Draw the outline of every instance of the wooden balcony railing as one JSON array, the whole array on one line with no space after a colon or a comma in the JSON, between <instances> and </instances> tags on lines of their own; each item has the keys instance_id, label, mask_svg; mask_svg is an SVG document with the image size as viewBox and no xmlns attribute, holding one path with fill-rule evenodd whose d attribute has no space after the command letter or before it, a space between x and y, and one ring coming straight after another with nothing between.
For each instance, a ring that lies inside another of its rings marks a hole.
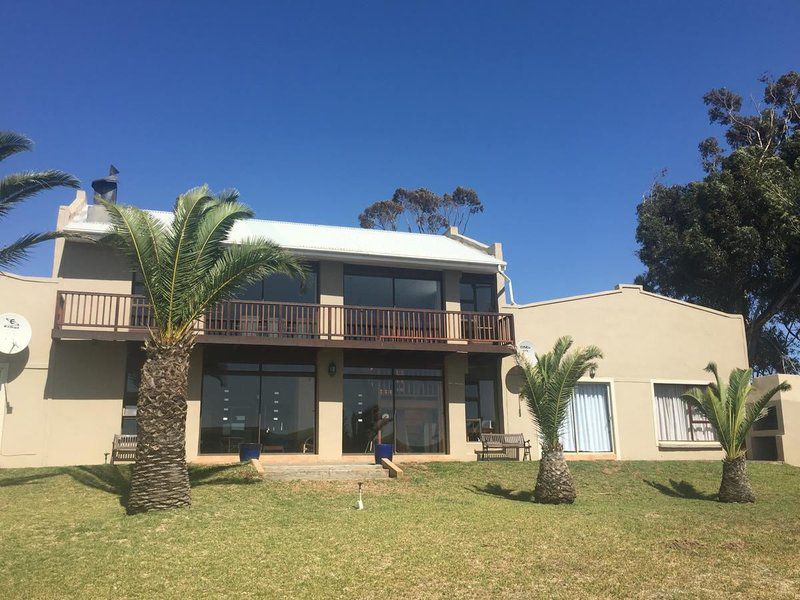
<instances>
[{"instance_id":1,"label":"wooden balcony railing","mask_svg":"<svg viewBox=\"0 0 800 600\"><path fill-rule=\"evenodd\" d=\"M415 309L268 302L233 300L215 304L195 325L198 334L212 336L252 336L281 339L338 340L373 342L438 343L460 342L497 345L514 345L513 317L507 314ZM107 331L126 334L145 331L154 325L150 305L144 296L92 292L58 291L55 321L55 330Z\"/></svg>"}]
</instances>

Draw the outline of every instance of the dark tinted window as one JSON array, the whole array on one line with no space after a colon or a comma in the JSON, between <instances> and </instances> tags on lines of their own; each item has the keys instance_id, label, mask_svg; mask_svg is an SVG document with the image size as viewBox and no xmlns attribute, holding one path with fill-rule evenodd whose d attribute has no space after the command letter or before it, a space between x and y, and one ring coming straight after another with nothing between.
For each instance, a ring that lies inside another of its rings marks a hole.
<instances>
[{"instance_id":1,"label":"dark tinted window","mask_svg":"<svg viewBox=\"0 0 800 600\"><path fill-rule=\"evenodd\" d=\"M462 311L473 312L496 312L495 291L494 293L495 283L492 276L468 275L463 275L460 284L460 299Z\"/></svg>"},{"instance_id":2,"label":"dark tinted window","mask_svg":"<svg viewBox=\"0 0 800 600\"><path fill-rule=\"evenodd\" d=\"M352 306L380 306L389 307L393 306L393 283L392 278L380 276L354 275L348 274L344 276L344 304Z\"/></svg>"},{"instance_id":3,"label":"dark tinted window","mask_svg":"<svg viewBox=\"0 0 800 600\"><path fill-rule=\"evenodd\" d=\"M363 306L413 308L438 310L442 308L441 285L440 274L434 271L392 270L374 270L358 267L351 267L344 275L344 304L351 306Z\"/></svg>"},{"instance_id":4,"label":"dark tinted window","mask_svg":"<svg viewBox=\"0 0 800 600\"><path fill-rule=\"evenodd\" d=\"M412 279L399 278L395 280L395 291L394 306L404 308L437 309L441 309L441 303L440 282L436 280Z\"/></svg>"},{"instance_id":5,"label":"dark tinted window","mask_svg":"<svg viewBox=\"0 0 800 600\"><path fill-rule=\"evenodd\" d=\"M314 267L307 271L305 282L301 282L301 280L284 275L272 275L239 291L236 296L241 300L296 303L317 303L318 294L317 289L317 272Z\"/></svg>"}]
</instances>

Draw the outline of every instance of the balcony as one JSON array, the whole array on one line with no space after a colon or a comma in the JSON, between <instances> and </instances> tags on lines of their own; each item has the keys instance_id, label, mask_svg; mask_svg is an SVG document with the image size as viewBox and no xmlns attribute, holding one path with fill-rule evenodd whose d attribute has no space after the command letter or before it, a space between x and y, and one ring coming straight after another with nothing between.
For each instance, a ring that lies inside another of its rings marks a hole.
<instances>
[{"instance_id":1,"label":"balcony","mask_svg":"<svg viewBox=\"0 0 800 600\"><path fill-rule=\"evenodd\" d=\"M285 303L233 300L216 304L195 325L199 343L231 343L236 344L398 349L413 350L462 350L504 353L513 353L514 339L513 318L510 314L395 308ZM143 340L153 323L151 307L144 296L92 292L58 291L53 337L61 339Z\"/></svg>"}]
</instances>

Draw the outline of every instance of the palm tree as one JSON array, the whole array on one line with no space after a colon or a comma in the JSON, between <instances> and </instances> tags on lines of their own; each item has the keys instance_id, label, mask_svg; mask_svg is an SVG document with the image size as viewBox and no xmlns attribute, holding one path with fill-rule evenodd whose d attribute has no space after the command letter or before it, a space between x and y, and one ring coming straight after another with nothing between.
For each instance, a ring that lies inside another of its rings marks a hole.
<instances>
[{"instance_id":1,"label":"palm tree","mask_svg":"<svg viewBox=\"0 0 800 600\"><path fill-rule=\"evenodd\" d=\"M705 370L713 374L716 381L703 389L695 388L688 391L683 398L702 413L713 426L725 454L721 484L719 490L718 499L723 502L755 502L755 496L750 485L746 469L745 443L748 432L755 421L761 416L769 401L780 391L787 391L792 388L787 382L783 382L768 391L756 401L748 404L748 399L753 389L751 385L752 369L734 369L730 374L727 386L720 378L716 364L711 361Z\"/></svg>"},{"instance_id":2,"label":"palm tree","mask_svg":"<svg viewBox=\"0 0 800 600\"><path fill-rule=\"evenodd\" d=\"M564 336L557 340L552 351L537 356L534 365L518 354L517 359L525 374L520 394L526 402L539 431L542 453L534 494L536 500L543 503L558 504L574 502L576 495L574 482L564 457L559 435L567 416L574 389L580 378L588 372L594 372L597 367L595 360L602 358L602 352L597 346L590 346L567 353L573 344L572 337Z\"/></svg>"},{"instance_id":3,"label":"palm tree","mask_svg":"<svg viewBox=\"0 0 800 600\"><path fill-rule=\"evenodd\" d=\"M189 505L191 501L185 457L185 426L187 407L187 381L190 355L195 339L196 323L212 304L231 297L237 289L275 273L304 277L304 270L294 257L272 242L259 238L249 239L237 244L225 243L235 221L252 217L252 211L238 201L238 192L230 190L214 195L206 185L188 191L178 197L175 203L171 222L166 223L138 208L102 201L111 219L113 230L108 240L124 252L141 275L151 308L152 328L145 344L146 360L143 366L138 398L137 424L138 442L127 509L129 513Z\"/></svg>"},{"instance_id":4,"label":"palm tree","mask_svg":"<svg viewBox=\"0 0 800 600\"><path fill-rule=\"evenodd\" d=\"M59 170L48 170L39 172L32 171L10 174L0 180L0 218L4 217L18 204L45 190L60 187L79 188L80 182L71 175ZM28 233L7 246L0 245L0 270L16 266L25 259L31 247L39 243L59 237L58 232ZM33 150L33 142L24 135L8 131L0 131L0 162L16 153Z\"/></svg>"}]
</instances>

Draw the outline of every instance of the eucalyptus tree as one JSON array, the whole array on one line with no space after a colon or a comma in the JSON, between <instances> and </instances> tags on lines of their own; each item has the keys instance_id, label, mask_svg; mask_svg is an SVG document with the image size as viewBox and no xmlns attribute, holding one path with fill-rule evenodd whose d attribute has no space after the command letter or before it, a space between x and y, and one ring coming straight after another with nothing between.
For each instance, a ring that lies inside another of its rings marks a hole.
<instances>
[{"instance_id":1,"label":"eucalyptus tree","mask_svg":"<svg viewBox=\"0 0 800 600\"><path fill-rule=\"evenodd\" d=\"M730 374L727 385L720 379L716 363L710 362L705 370L714 375L715 382L704 388L695 388L688 391L683 398L702 413L713 426L725 454L721 484L719 490L718 499L723 502L755 502L755 497L747 476L746 465L746 438L752 425L763 413L770 400L780 391L789 391L790 385L785 381L769 390L754 402L748 402L753 389L751 383L752 373L751 369L734 369Z\"/></svg>"},{"instance_id":2,"label":"eucalyptus tree","mask_svg":"<svg viewBox=\"0 0 800 600\"><path fill-rule=\"evenodd\" d=\"M238 192L230 190L214 195L206 185L184 192L176 200L171 219L164 221L139 208L102 201L114 226L107 240L129 257L133 267L141 274L151 313L152 324L145 346L146 356L139 390L137 416L138 441L127 509L129 513L189 505L191 501L189 481L185 457L185 431L189 361L200 321L210 305L232 297L239 288L275 273L304 277L304 269L294 257L273 242L260 238L248 239L230 244L228 240L234 222L253 217L252 210L238 201Z\"/></svg>"},{"instance_id":3,"label":"eucalyptus tree","mask_svg":"<svg viewBox=\"0 0 800 600\"><path fill-rule=\"evenodd\" d=\"M58 187L78 188L80 183L74 176L59 170L48 170L44 171L27 171L10 174L0 179L0 218L7 216L10 211L22 202L46 190ZM45 232L43 233L29 233L6 245L0 244L0 269L6 269L19 265L27 256L31 248L35 245L59 237L58 232ZM0 131L0 161L20 152L33 150L33 142L24 135L9 131Z\"/></svg>"},{"instance_id":4,"label":"eucalyptus tree","mask_svg":"<svg viewBox=\"0 0 800 600\"><path fill-rule=\"evenodd\" d=\"M524 375L520 395L526 403L539 431L542 454L533 497L539 502L555 504L572 503L577 496L574 481L565 460L559 434L567 418L574 389L581 377L596 370L596 360L603 358L602 351L596 346L583 347L570 352L573 342L571 337L565 336L558 339L550 352L537 356L534 364L519 353L516 357Z\"/></svg>"}]
</instances>

